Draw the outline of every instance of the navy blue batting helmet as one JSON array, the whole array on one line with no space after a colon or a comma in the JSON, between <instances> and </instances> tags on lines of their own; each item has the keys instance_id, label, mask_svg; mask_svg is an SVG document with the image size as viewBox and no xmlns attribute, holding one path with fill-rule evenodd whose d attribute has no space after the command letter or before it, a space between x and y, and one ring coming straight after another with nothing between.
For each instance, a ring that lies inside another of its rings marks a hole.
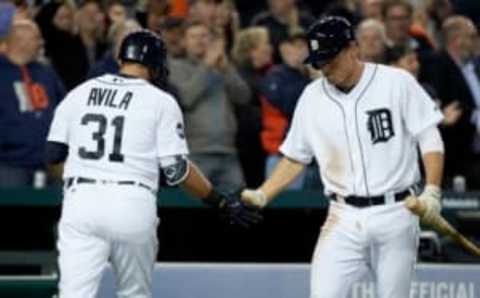
<instances>
[{"instance_id":1,"label":"navy blue batting helmet","mask_svg":"<svg viewBox=\"0 0 480 298\"><path fill-rule=\"evenodd\" d=\"M165 83L168 73L166 62L166 47L164 41L156 34L148 30L141 30L129 34L124 39L120 47L118 58L121 62L131 62L143 65L151 71L152 82L161 86Z\"/></svg>"},{"instance_id":2,"label":"navy blue batting helmet","mask_svg":"<svg viewBox=\"0 0 480 298\"><path fill-rule=\"evenodd\" d=\"M355 40L355 36L353 27L347 19L339 16L325 16L320 19L313 24L312 24L307 33L309 51L309 55L305 61L306 64L310 64L315 67L318 68L326 64L330 61L341 51L348 46L351 41Z\"/></svg>"}]
</instances>

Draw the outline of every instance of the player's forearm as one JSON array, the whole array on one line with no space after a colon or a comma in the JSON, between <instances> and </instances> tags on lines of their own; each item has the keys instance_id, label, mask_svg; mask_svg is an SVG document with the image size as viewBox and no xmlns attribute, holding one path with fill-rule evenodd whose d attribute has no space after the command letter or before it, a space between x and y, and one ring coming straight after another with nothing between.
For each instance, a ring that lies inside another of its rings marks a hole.
<instances>
[{"instance_id":1,"label":"player's forearm","mask_svg":"<svg viewBox=\"0 0 480 298\"><path fill-rule=\"evenodd\" d=\"M45 161L49 175L56 180L61 181L63 176L64 164L67 158L69 149L67 144L53 141L47 141L45 149Z\"/></svg>"},{"instance_id":2,"label":"player's forearm","mask_svg":"<svg viewBox=\"0 0 480 298\"><path fill-rule=\"evenodd\" d=\"M208 179L207 179L193 162L189 162L189 172L186 178L181 184L182 188L183 188L189 193L198 198L204 199L204 198L208 197L212 190L212 186Z\"/></svg>"},{"instance_id":3,"label":"player's forearm","mask_svg":"<svg viewBox=\"0 0 480 298\"><path fill-rule=\"evenodd\" d=\"M435 185L440 187L442 182L443 173L444 159L444 154L441 152L426 152L422 157L425 170L426 180L426 185Z\"/></svg>"},{"instance_id":4,"label":"player's forearm","mask_svg":"<svg viewBox=\"0 0 480 298\"><path fill-rule=\"evenodd\" d=\"M444 145L439 130L435 125L431 127L426 129L420 134L417 137L418 142L422 156L426 177L426 185L434 185L440 187L442 180L443 173L444 155Z\"/></svg>"},{"instance_id":5,"label":"player's forearm","mask_svg":"<svg viewBox=\"0 0 480 298\"><path fill-rule=\"evenodd\" d=\"M270 178L265 181L259 189L264 193L268 202L274 199L273 198L290 184L302 171L305 167L305 165L301 163L292 160L284 157L277 165L274 170Z\"/></svg>"}]
</instances>

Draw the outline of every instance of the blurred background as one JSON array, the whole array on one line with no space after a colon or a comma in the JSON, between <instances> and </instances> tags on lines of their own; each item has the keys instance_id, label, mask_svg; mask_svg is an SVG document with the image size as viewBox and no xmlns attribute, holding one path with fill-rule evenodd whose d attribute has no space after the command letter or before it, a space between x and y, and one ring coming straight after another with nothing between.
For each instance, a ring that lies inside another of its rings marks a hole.
<instances>
[{"instance_id":1,"label":"blurred background","mask_svg":"<svg viewBox=\"0 0 480 298\"><path fill-rule=\"evenodd\" d=\"M229 0L118 0L95 1L0 0L0 297L53 297L58 274L56 264L56 224L60 215L62 182L54 180L43 164L45 139L55 108L67 92L89 78L119 71L115 55L124 36L140 28L147 28L162 35L167 45L170 69L169 90L175 96L183 110L191 157L214 183L225 189L242 185L255 189L268 176L279 159L278 149L286 134L299 96L306 84L322 75L302 64L309 50L304 32L317 17L327 14L342 15L355 24L361 57L364 61L391 65L411 72L443 110L446 118L440 127L446 148L443 213L461 232L480 244L480 36L480 0L269 0L265 1ZM238 285L238 280L244 278L280 283L271 286L279 292L267 292L266 296L242 293L243 297L307 297L308 266L321 225L325 218L328 201L323 195L317 165L311 164L307 169L274 204L265 210L265 222L247 231L225 227L213 212L178 189L162 189L158 196L160 223L158 234L160 241L158 261L177 263L159 269L157 278L170 280L161 287L180 286L181 279L204 277L204 286L222 275L224 285ZM441 281L444 273L452 283L444 293L432 285L432 297L480 297L480 261L435 232L423 229L419 250L419 260L423 263L440 264L420 268L420 279ZM222 291L209 295L170 294L162 297L221 297ZM357 297L372 297L368 285L364 284ZM221 73L226 80L217 80L207 71L207 67ZM217 268L228 269L231 275L224 275ZM177 268L186 269L175 279ZM466 296L462 296L462 281L465 285ZM107 285L106 297L113 297Z\"/></svg>"}]
</instances>

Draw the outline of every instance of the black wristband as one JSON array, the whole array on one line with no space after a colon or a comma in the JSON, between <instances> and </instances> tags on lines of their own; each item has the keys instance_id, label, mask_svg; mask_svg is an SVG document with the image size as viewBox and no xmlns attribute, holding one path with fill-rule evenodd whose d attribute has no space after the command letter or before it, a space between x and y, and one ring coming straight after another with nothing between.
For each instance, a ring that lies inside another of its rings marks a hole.
<instances>
[{"instance_id":1,"label":"black wristband","mask_svg":"<svg viewBox=\"0 0 480 298\"><path fill-rule=\"evenodd\" d=\"M224 199L224 195L218 191L214 188L212 188L212 189L207 197L203 198L203 202L208 205L214 208L219 208L223 205Z\"/></svg>"},{"instance_id":2,"label":"black wristband","mask_svg":"<svg viewBox=\"0 0 480 298\"><path fill-rule=\"evenodd\" d=\"M45 161L47 165L61 163L66 161L68 154L68 145L63 143L50 141L47 141L45 149Z\"/></svg>"}]
</instances>

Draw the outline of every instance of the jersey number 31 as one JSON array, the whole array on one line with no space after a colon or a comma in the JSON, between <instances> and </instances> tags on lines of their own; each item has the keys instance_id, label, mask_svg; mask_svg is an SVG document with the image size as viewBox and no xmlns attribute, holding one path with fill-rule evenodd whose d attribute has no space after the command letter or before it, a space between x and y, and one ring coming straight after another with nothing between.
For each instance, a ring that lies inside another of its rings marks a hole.
<instances>
[{"instance_id":1,"label":"jersey number 31","mask_svg":"<svg viewBox=\"0 0 480 298\"><path fill-rule=\"evenodd\" d=\"M92 136L93 140L97 142L96 151L89 151L84 147L79 147L79 156L83 159L97 160L102 158L105 153L105 140L104 136L106 132L108 121L104 115L100 114L85 114L81 120L81 125L88 125L91 123L96 123L98 126L98 130L93 133ZM124 122L125 118L124 116L115 116L111 122L111 124L115 130L114 134L113 147L113 151L108 156L109 160L113 162L124 162L124 156L121 152Z\"/></svg>"}]
</instances>

